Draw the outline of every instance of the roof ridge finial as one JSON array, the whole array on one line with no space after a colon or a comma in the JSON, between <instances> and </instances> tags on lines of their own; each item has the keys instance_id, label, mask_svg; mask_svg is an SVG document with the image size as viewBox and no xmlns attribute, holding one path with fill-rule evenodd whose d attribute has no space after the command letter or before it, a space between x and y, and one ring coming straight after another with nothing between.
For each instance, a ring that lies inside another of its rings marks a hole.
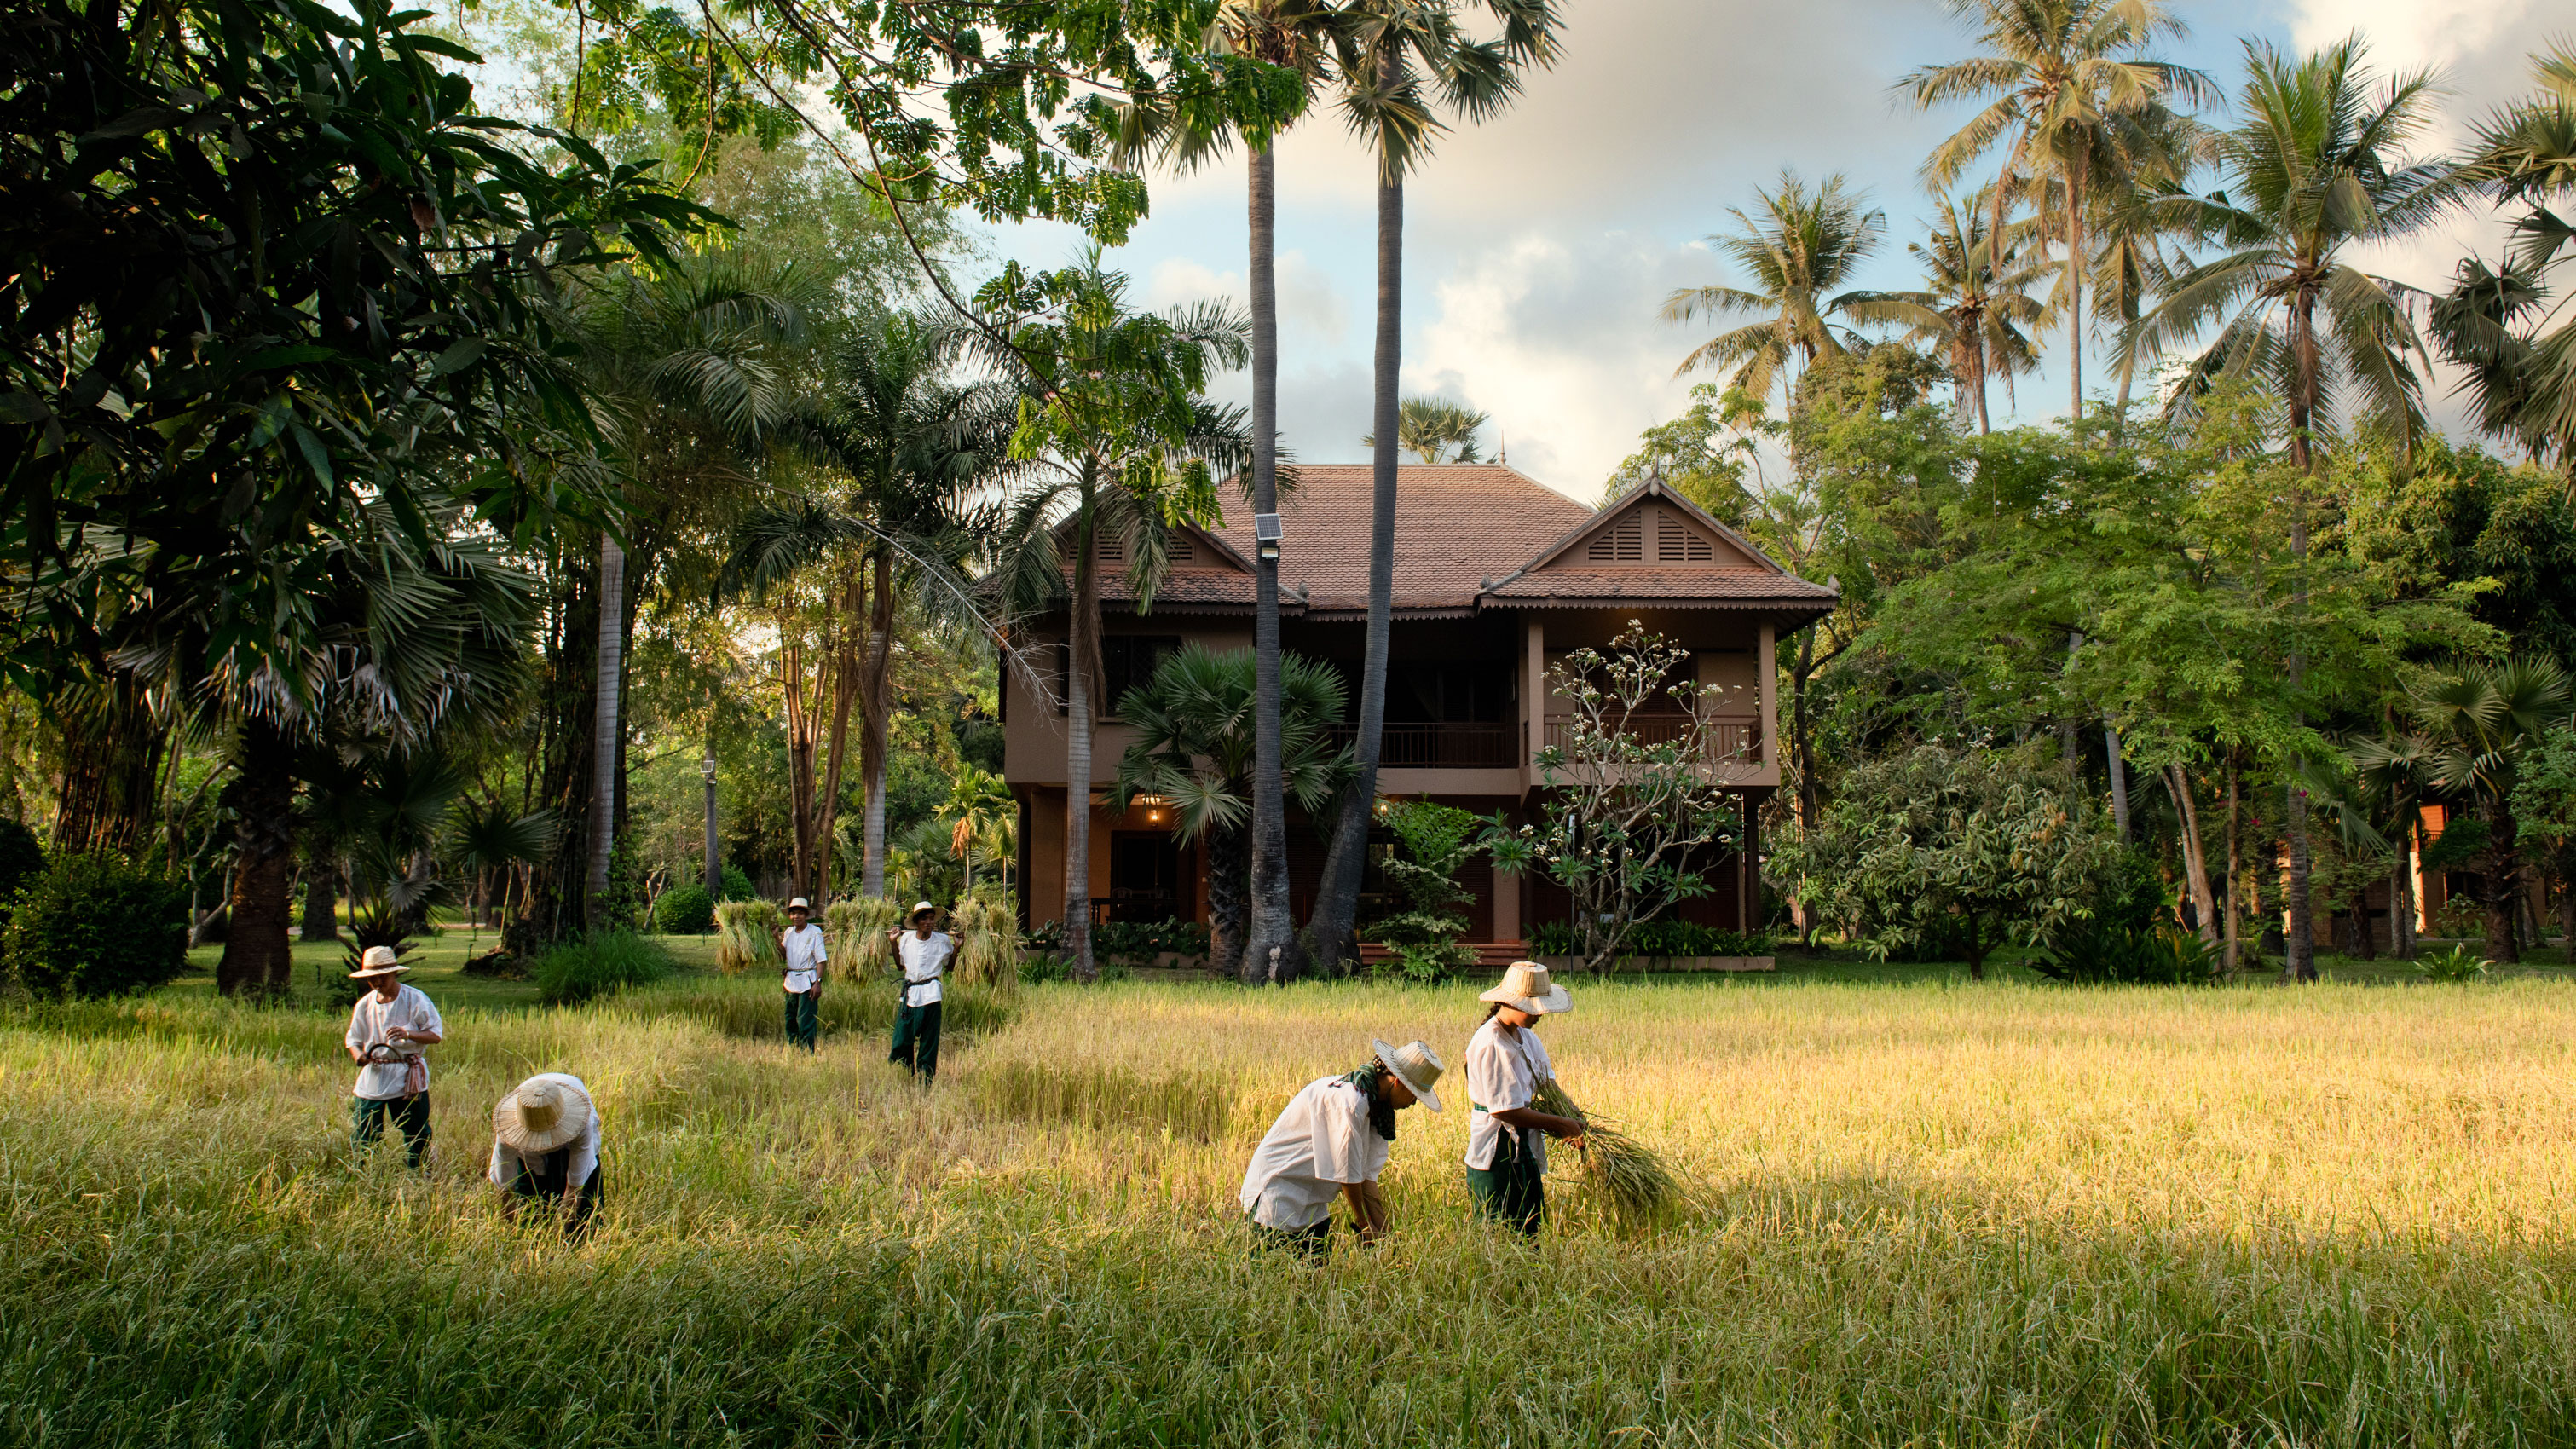
<instances>
[{"instance_id":1,"label":"roof ridge finial","mask_svg":"<svg viewBox=\"0 0 2576 1449\"><path fill-rule=\"evenodd\" d=\"M1498 464L1502 466L1508 466L1508 450L1507 431L1498 426Z\"/></svg>"}]
</instances>

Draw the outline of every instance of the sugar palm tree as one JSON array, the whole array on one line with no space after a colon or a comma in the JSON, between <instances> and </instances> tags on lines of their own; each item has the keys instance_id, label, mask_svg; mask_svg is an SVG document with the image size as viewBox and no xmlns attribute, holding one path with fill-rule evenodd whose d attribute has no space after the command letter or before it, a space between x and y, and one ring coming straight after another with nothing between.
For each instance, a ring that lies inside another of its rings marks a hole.
<instances>
[{"instance_id":1,"label":"sugar palm tree","mask_svg":"<svg viewBox=\"0 0 2576 1449\"><path fill-rule=\"evenodd\" d=\"M2463 383L2485 431L2517 439L2537 457L2554 459L2561 469L2576 471L2576 310L2571 310L2569 282L2576 232L2551 206L2576 196L2576 46L2564 41L2532 62L2538 87L2533 95L2493 113L2481 126L2464 175L2506 205L2525 204L2530 209L2516 222L2517 243L2499 268L2474 258L2462 263L2454 288L2434 308L2432 323L2447 356L2467 373Z\"/></svg>"},{"instance_id":2,"label":"sugar palm tree","mask_svg":"<svg viewBox=\"0 0 2576 1449\"><path fill-rule=\"evenodd\" d=\"M1978 187L1962 195L1935 197L1937 221L1926 240L1908 243L1908 249L1925 267L1926 289L1917 292L1885 293L1854 301L1849 308L1859 320L1897 322L1910 326L1906 341L1937 344L1947 356L1964 405L1969 405L1981 433L1990 431L1987 378L2010 379L2035 365L2029 333L2044 319L2045 306L2029 292L2049 268L2045 259L2027 256L2020 245L2030 232L2027 224L2008 225L2000 240L1990 226L1991 187Z\"/></svg>"},{"instance_id":3,"label":"sugar palm tree","mask_svg":"<svg viewBox=\"0 0 2576 1449\"><path fill-rule=\"evenodd\" d=\"M2016 201L2039 201L2038 186L2052 177L2060 188L2056 232L2064 249L2062 294L2056 301L2068 328L2071 419L2082 416L2082 343L2088 318L2083 301L2090 182L2113 158L2143 149L2140 119L2173 96L2197 101L2209 88L2202 74L2143 54L2156 39L2181 37L2187 30L2158 0L1949 0L1953 13L1978 30L1984 54L1911 72L1897 86L1925 109L1963 100L1985 101L1975 116L1937 147L1923 167L1926 177L1941 187L1953 184L1974 162L2000 147L2004 153L1999 181L1990 198L1993 232L2003 233L2006 213Z\"/></svg>"},{"instance_id":4,"label":"sugar palm tree","mask_svg":"<svg viewBox=\"0 0 2576 1449\"><path fill-rule=\"evenodd\" d=\"M1254 661L1246 651L1219 653L1194 643L1162 662L1149 682L1130 691L1119 707L1132 739L1119 764L1117 794L1120 803L1148 794L1170 802L1181 839L1199 841L1207 853L1212 965L1253 985L1268 981L1268 957L1244 950L1250 862L1248 836L1256 683ZM1346 697L1339 673L1321 662L1288 653L1281 661L1282 782L1286 795L1311 813L1323 811L1349 771L1352 752L1333 741L1331 726L1340 720Z\"/></svg>"},{"instance_id":5,"label":"sugar palm tree","mask_svg":"<svg viewBox=\"0 0 2576 1449\"><path fill-rule=\"evenodd\" d=\"M1559 20L1552 0L1480 0L1500 34L1488 41L1466 39L1450 0L1350 0L1332 38L1342 117L1375 154L1378 204L1376 330L1373 364L1373 483L1369 595L1353 780L1342 801L1307 935L1312 947L1334 963L1356 961L1355 928L1382 736L1390 639L1398 468L1404 178L1425 160L1443 124L1437 114L1443 108L1478 123L1498 113L1518 95L1523 70L1555 62Z\"/></svg>"},{"instance_id":6,"label":"sugar palm tree","mask_svg":"<svg viewBox=\"0 0 2576 1449\"><path fill-rule=\"evenodd\" d=\"M1405 398L1399 407L1399 446L1413 453L1425 464L1482 461L1476 435L1490 420L1488 415L1463 405L1428 397ZM1374 447L1374 433L1362 438L1363 446Z\"/></svg>"},{"instance_id":7,"label":"sugar palm tree","mask_svg":"<svg viewBox=\"0 0 2576 1449\"><path fill-rule=\"evenodd\" d=\"M1242 366L1248 357L1248 323L1214 303L1154 315L1126 305L1127 277L1102 270L1096 250L1077 265L1033 277L1014 264L977 293L987 326L976 334L979 353L1021 389L1020 421L1009 448L1022 477L992 542L991 585L1015 615L1064 606L1070 615L1063 670L1067 733L1064 952L1078 980L1097 978L1090 945L1089 838L1101 609L1097 564L1102 539L1115 539L1142 612L1167 573L1170 527L1177 521L1214 522L1217 474L1245 472L1253 446L1240 409L1209 404L1203 390L1213 370Z\"/></svg>"},{"instance_id":8,"label":"sugar palm tree","mask_svg":"<svg viewBox=\"0 0 2576 1449\"><path fill-rule=\"evenodd\" d=\"M1843 292L1884 241L1885 217L1835 173L1811 190L1793 171L1784 170L1774 189L1757 189L1754 213L1730 207L1736 231L1709 241L1753 280L1750 290L1720 285L1675 290L1664 303L1661 319L1675 323L1753 313L1761 319L1719 334L1696 348L1676 369L1676 376L1699 368L1734 368L1728 385L1758 397L1779 383L1787 395L1791 365L1846 351L1850 329L1833 324L1857 299Z\"/></svg>"},{"instance_id":9,"label":"sugar palm tree","mask_svg":"<svg viewBox=\"0 0 2576 1449\"><path fill-rule=\"evenodd\" d=\"M2199 389L2220 376L2259 376L2280 394L2288 409L2288 446L2296 477L2288 522L2296 605L2305 607L2309 485L2323 408L2338 402L2405 440L2422 427L2421 383L2406 358L2425 354L2406 307L2413 289L2355 267L2352 252L2419 229L2450 205L2461 189L2457 169L2440 162L2407 164L2399 153L2431 121L2434 90L2429 73L2401 74L2380 90L2355 37L2294 61L2261 42L2247 41L2249 76L2240 101L2241 124L2212 138L2212 151L2225 172L2229 190L2206 197L2178 196L2167 208L2174 218L2224 250L2176 277L2164 299L2140 321L2129 346L2154 354L2214 332L2173 405L2187 410ZM2287 805L2290 889L2289 980L2316 979L2306 893L2309 858L2306 797L2293 787ZM2294 687L2304 671L2304 656L2294 643L2287 665Z\"/></svg>"}]
</instances>

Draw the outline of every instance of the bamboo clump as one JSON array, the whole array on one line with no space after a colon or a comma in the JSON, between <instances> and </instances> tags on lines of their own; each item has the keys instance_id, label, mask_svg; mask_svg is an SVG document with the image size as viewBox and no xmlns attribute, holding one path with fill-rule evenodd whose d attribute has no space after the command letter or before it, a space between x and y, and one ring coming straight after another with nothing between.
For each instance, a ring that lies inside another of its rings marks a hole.
<instances>
[{"instance_id":1,"label":"bamboo clump","mask_svg":"<svg viewBox=\"0 0 2576 1449\"><path fill-rule=\"evenodd\" d=\"M830 950L828 967L834 980L863 981L892 974L895 968L890 933L902 924L899 904L891 898L879 896L839 900L826 907L825 928Z\"/></svg>"},{"instance_id":2,"label":"bamboo clump","mask_svg":"<svg viewBox=\"0 0 2576 1449\"><path fill-rule=\"evenodd\" d=\"M1588 1116L1553 1077L1539 1082L1533 1103L1538 1110L1584 1123L1581 1176L1615 1231L1624 1236L1653 1231L1672 1222L1682 1204L1681 1184L1659 1154L1618 1129Z\"/></svg>"},{"instance_id":3,"label":"bamboo clump","mask_svg":"<svg viewBox=\"0 0 2576 1449\"><path fill-rule=\"evenodd\" d=\"M719 970L729 975L740 975L756 967L772 967L782 963L777 937L782 925L782 914L774 903L764 899L720 902L714 912L718 928L716 962Z\"/></svg>"},{"instance_id":4,"label":"bamboo clump","mask_svg":"<svg viewBox=\"0 0 2576 1449\"><path fill-rule=\"evenodd\" d=\"M954 970L959 979L1007 994L1016 990L1019 983L1020 936L1015 905L1006 893L997 897L970 895L960 901L953 914L952 930L956 952Z\"/></svg>"}]
</instances>

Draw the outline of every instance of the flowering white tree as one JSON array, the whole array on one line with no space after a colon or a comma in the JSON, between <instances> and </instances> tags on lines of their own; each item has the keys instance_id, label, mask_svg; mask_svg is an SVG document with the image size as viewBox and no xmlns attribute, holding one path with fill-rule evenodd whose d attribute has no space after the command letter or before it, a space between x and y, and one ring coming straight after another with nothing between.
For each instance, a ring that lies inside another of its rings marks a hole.
<instances>
[{"instance_id":1,"label":"flowering white tree","mask_svg":"<svg viewBox=\"0 0 2576 1449\"><path fill-rule=\"evenodd\" d=\"M1549 672L1554 689L1572 704L1572 713L1536 757L1544 786L1540 823L1493 833L1485 841L1499 870L1539 868L1571 893L1586 969L1605 972L1637 924L1711 889L1699 866L1741 840L1742 816L1726 788L1745 746L1725 741L1713 706L1724 689L1687 678L1690 653L1633 621L1605 650L1574 650Z\"/></svg>"}]
</instances>

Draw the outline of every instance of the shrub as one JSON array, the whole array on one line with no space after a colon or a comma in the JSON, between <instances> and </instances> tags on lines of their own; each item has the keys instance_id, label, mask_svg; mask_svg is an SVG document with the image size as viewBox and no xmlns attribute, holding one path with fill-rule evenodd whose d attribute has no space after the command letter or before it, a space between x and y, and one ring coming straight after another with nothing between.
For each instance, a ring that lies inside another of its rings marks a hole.
<instances>
[{"instance_id":1,"label":"shrub","mask_svg":"<svg viewBox=\"0 0 2576 1449\"><path fill-rule=\"evenodd\" d=\"M2029 963L2043 977L2074 984L2192 985L2214 984L2224 967L2219 949L2201 940L2197 934L2170 925L2141 930L2109 930L2084 934L2065 947L2046 952Z\"/></svg>"},{"instance_id":2,"label":"shrub","mask_svg":"<svg viewBox=\"0 0 2576 1449\"><path fill-rule=\"evenodd\" d=\"M0 908L5 908L6 900L31 878L43 870L46 864L45 852L33 832L22 822L0 818Z\"/></svg>"},{"instance_id":3,"label":"shrub","mask_svg":"<svg viewBox=\"0 0 2576 1449\"><path fill-rule=\"evenodd\" d=\"M1470 922L1451 908L1474 898L1456 882L1460 867L1478 852L1474 839L1487 822L1471 812L1426 800L1385 802L1380 811L1401 847L1382 863L1383 873L1402 898L1401 909L1373 923L1370 933L1394 950L1381 969L1414 981L1431 982L1445 979L1474 964L1477 953L1459 943Z\"/></svg>"},{"instance_id":4,"label":"shrub","mask_svg":"<svg viewBox=\"0 0 2576 1449\"><path fill-rule=\"evenodd\" d=\"M685 884L665 891L655 903L653 915L656 928L665 935L702 935L713 928L714 896L703 885Z\"/></svg>"},{"instance_id":5,"label":"shrub","mask_svg":"<svg viewBox=\"0 0 2576 1449\"><path fill-rule=\"evenodd\" d=\"M2413 964L2418 978L2431 982L2452 983L2475 981L2485 977L2494 963L2465 945L2455 945L2444 950L2424 953Z\"/></svg>"},{"instance_id":6,"label":"shrub","mask_svg":"<svg viewBox=\"0 0 2576 1449\"><path fill-rule=\"evenodd\" d=\"M726 901L741 901L753 899L757 893L750 879L739 867L728 865L723 868L719 898Z\"/></svg>"},{"instance_id":7,"label":"shrub","mask_svg":"<svg viewBox=\"0 0 2576 1449\"><path fill-rule=\"evenodd\" d=\"M110 851L58 857L25 881L12 899L5 931L0 931L0 953L11 976L30 994L41 997L107 998L157 988L186 971L187 898L184 885Z\"/></svg>"},{"instance_id":8,"label":"shrub","mask_svg":"<svg viewBox=\"0 0 2576 1449\"><path fill-rule=\"evenodd\" d=\"M1623 955L1637 957L1735 957L1768 955L1774 950L1774 939L1769 932L1744 933L1687 922L1663 921L1633 925ZM1533 956L1566 956L1579 954L1580 944L1573 924L1561 921L1536 924L1527 931L1527 944Z\"/></svg>"},{"instance_id":9,"label":"shrub","mask_svg":"<svg viewBox=\"0 0 2576 1449\"><path fill-rule=\"evenodd\" d=\"M663 946L628 930L597 931L579 940L559 944L535 960L531 971L548 1005L574 1005L630 987L659 981L670 973L673 960Z\"/></svg>"}]
</instances>

